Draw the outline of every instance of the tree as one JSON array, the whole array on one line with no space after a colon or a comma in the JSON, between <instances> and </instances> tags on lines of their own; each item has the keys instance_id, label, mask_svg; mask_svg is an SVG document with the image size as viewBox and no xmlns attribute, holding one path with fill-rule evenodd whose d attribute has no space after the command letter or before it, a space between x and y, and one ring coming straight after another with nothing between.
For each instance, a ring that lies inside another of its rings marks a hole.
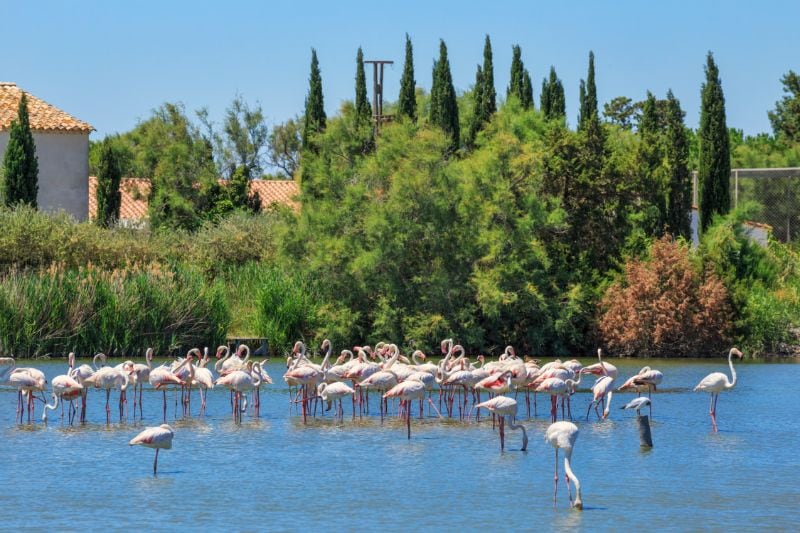
<instances>
[{"instance_id":1,"label":"tree","mask_svg":"<svg viewBox=\"0 0 800 533\"><path fill-rule=\"evenodd\" d=\"M265 154L269 140L269 133L260 104L251 107L242 97L237 95L227 109L224 117L222 134L215 132L214 128L208 117L208 111L204 108L197 112L198 117L207 130L207 138L212 144L216 161L220 175L230 178L239 167L244 168L245 175L251 178L257 178L261 176L263 170Z\"/></svg>"},{"instance_id":2,"label":"tree","mask_svg":"<svg viewBox=\"0 0 800 533\"><path fill-rule=\"evenodd\" d=\"M701 100L701 110L699 134L699 160L698 177L701 189L700 210L700 226L702 231L708 230L715 214L726 214L730 209L730 156L728 130L726 125L725 102L718 70L711 52L708 52L705 70L706 80L702 87Z\"/></svg>"},{"instance_id":3,"label":"tree","mask_svg":"<svg viewBox=\"0 0 800 533\"><path fill-rule=\"evenodd\" d=\"M408 35L406 33L405 56L405 61L400 84L400 92L398 106L398 113L411 119L416 121L416 98L413 59L413 51L412 44Z\"/></svg>"},{"instance_id":4,"label":"tree","mask_svg":"<svg viewBox=\"0 0 800 533\"><path fill-rule=\"evenodd\" d=\"M451 139L451 146L453 150L457 149L460 143L459 118L457 101L452 79L447 52L446 45L442 39L440 43L440 57L434 64L430 108L430 123L441 128Z\"/></svg>"},{"instance_id":5,"label":"tree","mask_svg":"<svg viewBox=\"0 0 800 533\"><path fill-rule=\"evenodd\" d=\"M669 184L668 191L666 225L673 235L680 236L687 240L691 239L691 216L692 190L691 177L688 166L689 146L684 120L684 113L677 98L676 99L670 89L667 94L668 110L666 118L666 163Z\"/></svg>"},{"instance_id":6,"label":"tree","mask_svg":"<svg viewBox=\"0 0 800 533\"><path fill-rule=\"evenodd\" d=\"M589 59L589 65L586 83L582 82L581 101L579 129L583 128L590 117L598 117L598 105L595 78L594 55L590 50Z\"/></svg>"},{"instance_id":7,"label":"tree","mask_svg":"<svg viewBox=\"0 0 800 533\"><path fill-rule=\"evenodd\" d=\"M100 156L97 175L96 202L97 206L96 223L103 227L111 227L119 220L121 201L120 185L121 179L121 170L116 151L110 138L106 137L103 141L100 150Z\"/></svg>"},{"instance_id":8,"label":"tree","mask_svg":"<svg viewBox=\"0 0 800 533\"><path fill-rule=\"evenodd\" d=\"M783 85L783 89L786 94L780 101L776 102L776 106L775 110L768 113L769 118L776 136L782 136L792 142L800 142L800 76L791 70L782 77L781 82Z\"/></svg>"},{"instance_id":9,"label":"tree","mask_svg":"<svg viewBox=\"0 0 800 533\"><path fill-rule=\"evenodd\" d=\"M324 108L322 85L321 75L317 57L316 50L312 48L312 54L310 70L309 89L305 102L304 128L303 129L302 141L304 147L310 147L313 136L318 133L324 131L327 119Z\"/></svg>"},{"instance_id":10,"label":"tree","mask_svg":"<svg viewBox=\"0 0 800 533\"><path fill-rule=\"evenodd\" d=\"M493 63L493 57L490 38L488 33L485 38L485 44L483 54L484 58L482 70L483 84L483 99L482 118L484 122L488 122L497 109L496 100L496 92L494 84Z\"/></svg>"},{"instance_id":11,"label":"tree","mask_svg":"<svg viewBox=\"0 0 800 533\"><path fill-rule=\"evenodd\" d=\"M524 66L521 57L521 49L519 45L514 45L512 48L512 59L510 75L510 82L507 91L507 97L513 96L517 97L521 102L522 98L524 77Z\"/></svg>"},{"instance_id":12,"label":"tree","mask_svg":"<svg viewBox=\"0 0 800 533\"><path fill-rule=\"evenodd\" d=\"M484 127L484 108L486 104L484 89L485 91L483 70L480 64L477 67L475 84L473 90L473 115L470 121L468 136L466 143L468 147L473 148L477 133Z\"/></svg>"},{"instance_id":13,"label":"tree","mask_svg":"<svg viewBox=\"0 0 800 533\"><path fill-rule=\"evenodd\" d=\"M586 101L586 87L585 80L581 79L579 85L579 104L578 125L578 129L581 129L586 111L585 105Z\"/></svg>"},{"instance_id":14,"label":"tree","mask_svg":"<svg viewBox=\"0 0 800 533\"><path fill-rule=\"evenodd\" d=\"M652 93L648 91L647 97L642 106L642 112L638 130L640 140L636 158L636 166L640 173L639 183L641 188L639 192L645 210L648 214L648 223L645 229L648 235L656 235L660 234L666 221L666 186L662 163L663 156L662 151L658 111L656 99Z\"/></svg>"},{"instance_id":15,"label":"tree","mask_svg":"<svg viewBox=\"0 0 800 533\"><path fill-rule=\"evenodd\" d=\"M3 200L6 205L26 204L37 208L38 180L38 161L35 144L30 128L27 100L27 96L23 93L19 103L17 117L12 121L9 133L8 142L3 160Z\"/></svg>"},{"instance_id":16,"label":"tree","mask_svg":"<svg viewBox=\"0 0 800 533\"><path fill-rule=\"evenodd\" d=\"M640 107L638 103L634 103L631 98L624 96L619 96L612 99L611 101L604 104L604 108L603 115L609 123L617 125L626 130L631 130L638 111Z\"/></svg>"},{"instance_id":17,"label":"tree","mask_svg":"<svg viewBox=\"0 0 800 533\"><path fill-rule=\"evenodd\" d=\"M521 99L521 103L524 109L528 109L533 107L533 95L532 82L529 73L526 68L523 73L523 79Z\"/></svg>"},{"instance_id":18,"label":"tree","mask_svg":"<svg viewBox=\"0 0 800 533\"><path fill-rule=\"evenodd\" d=\"M372 114L371 107L367 95L366 78L364 68L363 53L361 47L358 47L357 56L356 60L357 64L355 95L355 103L357 120L370 121Z\"/></svg>"},{"instance_id":19,"label":"tree","mask_svg":"<svg viewBox=\"0 0 800 533\"><path fill-rule=\"evenodd\" d=\"M300 151L302 146L301 131L301 123L302 119L296 118L292 118L282 124L275 125L272 130L269 137L268 150L268 156L270 165L279 169L289 179L293 178L295 173L299 166L300 158Z\"/></svg>"},{"instance_id":20,"label":"tree","mask_svg":"<svg viewBox=\"0 0 800 533\"><path fill-rule=\"evenodd\" d=\"M566 116L564 91L562 82L557 76L555 69L551 66L548 80L548 78L543 79L542 88L542 92L540 97L541 109L545 116L549 120L561 118Z\"/></svg>"}]
</instances>

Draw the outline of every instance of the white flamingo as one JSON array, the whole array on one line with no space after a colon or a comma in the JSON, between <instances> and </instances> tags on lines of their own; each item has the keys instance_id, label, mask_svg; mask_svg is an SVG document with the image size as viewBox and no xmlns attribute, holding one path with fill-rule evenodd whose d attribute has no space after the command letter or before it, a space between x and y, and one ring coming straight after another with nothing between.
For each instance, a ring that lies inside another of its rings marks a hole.
<instances>
[{"instance_id":1,"label":"white flamingo","mask_svg":"<svg viewBox=\"0 0 800 533\"><path fill-rule=\"evenodd\" d=\"M512 398L504 396L497 396L484 402L477 404L475 408L484 408L496 415L500 417L500 434L501 452L504 451L505 431L505 420L507 416L509 420L509 427L512 429L521 429L523 433L523 442L521 451L526 451L528 442L528 438L526 430L523 425L513 423L517 413L517 402Z\"/></svg>"},{"instance_id":2,"label":"white flamingo","mask_svg":"<svg viewBox=\"0 0 800 533\"><path fill-rule=\"evenodd\" d=\"M579 433L577 426L571 422L561 421L550 425L546 431L545 439L555 450L554 498L554 507L556 504L558 477L558 450L563 448L565 457L564 460L564 467L571 506L578 510L582 510L583 504L581 497L581 491L580 482L571 469L571 457L573 449ZM570 479L574 483L576 491L576 496L573 503L570 487Z\"/></svg>"},{"instance_id":3,"label":"white flamingo","mask_svg":"<svg viewBox=\"0 0 800 533\"><path fill-rule=\"evenodd\" d=\"M129 446L138 445L156 449L153 474L157 476L157 466L158 454L160 449L171 449L174 435L173 429L168 424L163 424L157 427L148 427L129 442Z\"/></svg>"},{"instance_id":4,"label":"white flamingo","mask_svg":"<svg viewBox=\"0 0 800 533\"><path fill-rule=\"evenodd\" d=\"M720 372L711 373L701 380L699 384L693 390L697 391L710 393L710 403L709 412L711 419L714 432L718 430L716 422L716 404L720 392L733 389L737 382L737 376L733 364L732 357L735 355L738 359L743 357L743 353L734 347L729 351L728 360L729 366L731 373L731 380L729 381L727 376Z\"/></svg>"}]
</instances>

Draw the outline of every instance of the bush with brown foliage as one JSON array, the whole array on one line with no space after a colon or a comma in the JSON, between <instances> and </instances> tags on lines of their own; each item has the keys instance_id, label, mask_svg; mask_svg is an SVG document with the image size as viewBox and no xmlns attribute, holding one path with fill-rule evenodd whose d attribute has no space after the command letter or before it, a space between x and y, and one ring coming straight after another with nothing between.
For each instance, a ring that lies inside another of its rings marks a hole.
<instances>
[{"instance_id":1,"label":"bush with brown foliage","mask_svg":"<svg viewBox=\"0 0 800 533\"><path fill-rule=\"evenodd\" d=\"M600 302L600 319L598 325L601 336L610 351L616 355L648 357L663 356L699 356L715 353L727 346L732 329L732 312L727 290L720 279L711 272L702 274L694 270L690 262L688 246L677 242L666 236L652 244L649 259L626 262L623 280L614 283L608 288Z\"/></svg>"}]
</instances>

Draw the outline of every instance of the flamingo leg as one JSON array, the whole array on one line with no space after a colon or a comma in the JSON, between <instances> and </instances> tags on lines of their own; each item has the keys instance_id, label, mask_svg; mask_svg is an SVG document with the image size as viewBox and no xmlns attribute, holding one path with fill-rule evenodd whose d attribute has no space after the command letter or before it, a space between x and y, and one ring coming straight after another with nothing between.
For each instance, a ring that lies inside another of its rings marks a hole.
<instances>
[{"instance_id":1,"label":"flamingo leg","mask_svg":"<svg viewBox=\"0 0 800 533\"><path fill-rule=\"evenodd\" d=\"M157 474L157 465L159 450L159 448L156 448L155 458L154 463L154 476L158 475Z\"/></svg>"},{"instance_id":2,"label":"flamingo leg","mask_svg":"<svg viewBox=\"0 0 800 533\"><path fill-rule=\"evenodd\" d=\"M592 400L587 408L586 419L588 422L590 412L592 407L594 404L595 403L594 400Z\"/></svg>"},{"instance_id":3,"label":"flamingo leg","mask_svg":"<svg viewBox=\"0 0 800 533\"><path fill-rule=\"evenodd\" d=\"M500 433L501 451L502 453L504 450L504 446L505 434L504 430L505 422L505 416L501 416L499 417L500 421L499 424L500 428L499 433Z\"/></svg>"},{"instance_id":4,"label":"flamingo leg","mask_svg":"<svg viewBox=\"0 0 800 533\"><path fill-rule=\"evenodd\" d=\"M107 417L107 424L110 424L110 408L109 404L110 400L110 388L106 389L107 395L106 409Z\"/></svg>"},{"instance_id":5,"label":"flamingo leg","mask_svg":"<svg viewBox=\"0 0 800 533\"><path fill-rule=\"evenodd\" d=\"M163 419L164 423L166 423L167 405L167 400L166 389L167 388L163 389Z\"/></svg>"},{"instance_id":6,"label":"flamingo leg","mask_svg":"<svg viewBox=\"0 0 800 533\"><path fill-rule=\"evenodd\" d=\"M555 463L554 486L554 509L557 504L557 496L558 474L558 448L555 448Z\"/></svg>"}]
</instances>

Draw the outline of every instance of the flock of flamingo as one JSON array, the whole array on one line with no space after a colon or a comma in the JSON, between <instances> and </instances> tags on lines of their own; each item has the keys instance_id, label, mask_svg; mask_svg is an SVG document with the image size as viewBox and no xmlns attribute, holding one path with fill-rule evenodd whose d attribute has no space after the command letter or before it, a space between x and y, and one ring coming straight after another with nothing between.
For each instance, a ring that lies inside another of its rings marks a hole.
<instances>
[{"instance_id":1,"label":"flock of flamingo","mask_svg":"<svg viewBox=\"0 0 800 533\"><path fill-rule=\"evenodd\" d=\"M385 343L345 350L331 364L332 344L326 339L320 348L325 354L320 365L312 362L302 341L295 342L283 379L290 388L289 409L300 408L304 422L316 413L320 399L341 420L344 416L343 399L351 398L353 418L369 414L370 391L378 391L381 421L389 412L389 400L399 400L397 415L405 419L408 439L411 435L412 401L419 401L419 418L423 418L425 404L439 416L470 418L485 408L498 423L501 452L505 447L505 426L523 431L522 451L527 450L528 438L524 425L516 423L519 393L523 393L528 417L537 415L537 392L550 395L550 423L544 438L556 450L554 504L557 493L559 449L564 451L564 467L571 507L582 509L580 483L569 465L579 430L572 420L571 398L585 374L596 376L586 417L587 421L594 408L597 418L608 418L618 372L615 366L603 360L599 349L597 363L585 367L577 360L543 363L532 358L520 358L509 345L497 361L486 362L480 355L474 363L465 356L464 348L448 339L440 343L443 356L437 365L426 361L426 355L417 349L409 358L401 354L397 345ZM14 358L0 358L0 384L18 390L16 421L22 423L26 409L29 423L35 415L35 401L43 401L42 421L61 404L61 419L72 424L80 411L80 422L86 423L87 397L90 387L106 391L106 424L111 420L110 391L119 390L118 404L120 420L127 416L127 390L133 387L133 417L142 419L142 387L146 383L163 392L162 425L145 429L128 443L156 449L153 471L156 475L159 449L171 449L174 431L167 423L167 389L175 390L176 411L179 396L184 416L191 416L192 390L199 389L201 417L205 413L207 392L216 386L229 389L232 418L238 423L251 404L254 416L259 416L261 387L274 383L264 368L266 361L251 361L249 348L242 344L234 354L225 345L216 349L214 373L206 367L210 359L208 350L191 349L185 357L153 367L153 349L147 349L144 364L128 360L115 366L106 366L106 355L96 354L91 365L75 366L74 354L69 354L67 372L51 379L53 403L48 405L44 397L47 381L43 372L31 367L17 367ZM637 391L637 398L620 408L638 411L653 405L650 396L664 378L661 372L646 366L615 389ZM718 371L705 377L693 390L710 393L709 413L713 431L717 431L716 408L719 392L733 388L737 382L732 357L742 358L742 353L733 347L727 356L732 378ZM576 495L573 501L570 482L575 485ZM438 393L438 402L433 402L434 391ZM562 420L558 422L559 402Z\"/></svg>"}]
</instances>

